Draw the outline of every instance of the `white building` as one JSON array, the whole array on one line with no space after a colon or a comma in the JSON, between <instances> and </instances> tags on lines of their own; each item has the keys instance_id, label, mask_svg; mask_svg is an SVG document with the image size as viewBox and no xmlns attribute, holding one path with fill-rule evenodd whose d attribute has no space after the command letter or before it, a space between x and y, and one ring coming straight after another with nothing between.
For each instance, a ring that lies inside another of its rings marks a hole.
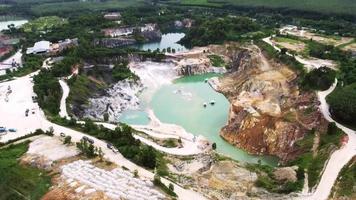
<instances>
[{"instance_id":1,"label":"white building","mask_svg":"<svg viewBox=\"0 0 356 200\"><path fill-rule=\"evenodd\" d=\"M104 15L104 18L107 19L112 20L116 20L121 18L121 14L118 12L111 12L113 13L108 13Z\"/></svg>"},{"instance_id":2,"label":"white building","mask_svg":"<svg viewBox=\"0 0 356 200\"><path fill-rule=\"evenodd\" d=\"M33 47L27 48L26 54L33 54L46 53L50 51L51 47L51 43L48 41L38 41L40 42L36 42Z\"/></svg>"}]
</instances>

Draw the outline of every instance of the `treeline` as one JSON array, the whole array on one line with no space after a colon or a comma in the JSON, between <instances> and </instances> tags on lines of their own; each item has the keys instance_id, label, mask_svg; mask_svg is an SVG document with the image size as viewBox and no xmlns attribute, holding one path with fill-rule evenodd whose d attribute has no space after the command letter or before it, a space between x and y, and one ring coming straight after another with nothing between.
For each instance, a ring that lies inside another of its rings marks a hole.
<instances>
[{"instance_id":1,"label":"treeline","mask_svg":"<svg viewBox=\"0 0 356 200\"><path fill-rule=\"evenodd\" d=\"M255 22L251 19L244 17L230 17L228 16L223 18L207 18L200 21L197 21L195 26L190 29L189 30L184 38L180 42L188 46L203 46L211 44L220 44L226 41L237 41L243 39L242 35L247 33L254 32L261 30L261 26Z\"/></svg>"},{"instance_id":2,"label":"treeline","mask_svg":"<svg viewBox=\"0 0 356 200\"><path fill-rule=\"evenodd\" d=\"M290 56L286 54L286 50L281 50L283 51L279 52L272 47L272 46L261 40L259 40L254 43L258 46L258 47L262 49L265 54L270 58L276 59L278 61L288 66L297 71L300 75L304 75L306 73L303 65L296 60L295 58Z\"/></svg>"},{"instance_id":3,"label":"treeline","mask_svg":"<svg viewBox=\"0 0 356 200\"><path fill-rule=\"evenodd\" d=\"M333 45L327 45L323 44L310 40L308 41L306 41L306 42L308 46L308 53L310 56L322 59L337 60L335 61L343 62L347 61L350 57L350 53L342 50L340 48L336 47Z\"/></svg>"},{"instance_id":4,"label":"treeline","mask_svg":"<svg viewBox=\"0 0 356 200\"><path fill-rule=\"evenodd\" d=\"M51 71L43 69L39 74L34 77L34 85L33 87L34 91L37 95L38 99L38 103L39 105L47 114L56 115L59 113L60 109L60 102L62 94L62 91L59 83L57 78L51 73Z\"/></svg>"}]
</instances>

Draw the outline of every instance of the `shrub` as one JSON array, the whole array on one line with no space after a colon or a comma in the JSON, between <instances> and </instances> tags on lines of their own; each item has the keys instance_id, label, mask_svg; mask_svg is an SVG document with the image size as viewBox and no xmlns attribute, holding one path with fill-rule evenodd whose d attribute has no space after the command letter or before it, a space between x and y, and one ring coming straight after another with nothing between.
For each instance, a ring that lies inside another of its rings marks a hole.
<instances>
[{"instance_id":1,"label":"shrub","mask_svg":"<svg viewBox=\"0 0 356 200\"><path fill-rule=\"evenodd\" d=\"M216 143L214 142L212 145L212 149L215 150L217 147Z\"/></svg>"},{"instance_id":2,"label":"shrub","mask_svg":"<svg viewBox=\"0 0 356 200\"><path fill-rule=\"evenodd\" d=\"M63 144L71 144L71 138L72 140L71 136L66 136L64 140Z\"/></svg>"},{"instance_id":3,"label":"shrub","mask_svg":"<svg viewBox=\"0 0 356 200\"><path fill-rule=\"evenodd\" d=\"M108 113L104 113L103 117L105 122L107 122L109 119L109 114Z\"/></svg>"}]
</instances>

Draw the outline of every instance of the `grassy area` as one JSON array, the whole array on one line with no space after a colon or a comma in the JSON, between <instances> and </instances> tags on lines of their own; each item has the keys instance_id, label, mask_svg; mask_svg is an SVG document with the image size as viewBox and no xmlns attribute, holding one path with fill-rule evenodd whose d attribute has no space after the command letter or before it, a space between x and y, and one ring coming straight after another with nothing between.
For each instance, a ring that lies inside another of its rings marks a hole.
<instances>
[{"instance_id":1,"label":"grassy area","mask_svg":"<svg viewBox=\"0 0 356 200\"><path fill-rule=\"evenodd\" d=\"M344 43L340 45L337 46L341 49L342 49L352 44L356 43L356 39L351 40L350 42Z\"/></svg>"},{"instance_id":2,"label":"grassy area","mask_svg":"<svg viewBox=\"0 0 356 200\"><path fill-rule=\"evenodd\" d=\"M272 39L279 43L284 43L295 44L302 43L299 41L294 39L283 37L275 37Z\"/></svg>"},{"instance_id":3,"label":"grassy area","mask_svg":"<svg viewBox=\"0 0 356 200\"><path fill-rule=\"evenodd\" d=\"M177 147L179 143L178 142L176 139L166 139L168 140L164 140L163 145L165 147L169 148L173 148Z\"/></svg>"},{"instance_id":4,"label":"grassy area","mask_svg":"<svg viewBox=\"0 0 356 200\"><path fill-rule=\"evenodd\" d=\"M356 192L354 188L356 187L356 160L354 156L353 160L348 163L342 170L339 175L339 176L338 180L333 189L334 194L335 193L336 198L343 197L348 197L351 199L355 199L356 197Z\"/></svg>"},{"instance_id":5,"label":"grassy area","mask_svg":"<svg viewBox=\"0 0 356 200\"><path fill-rule=\"evenodd\" d=\"M50 186L51 182L51 178L47 176L45 172L36 168L25 166L19 165L18 159L27 151L28 147L28 142L10 146L4 149L0 149L0 200L8 200L12 199L16 200L29 199L40 199L47 191Z\"/></svg>"},{"instance_id":6,"label":"grassy area","mask_svg":"<svg viewBox=\"0 0 356 200\"><path fill-rule=\"evenodd\" d=\"M23 27L25 32L42 31L50 30L51 29L62 25L68 23L68 21L59 17L55 16L50 16L46 17L41 17L27 23L22 26Z\"/></svg>"}]
</instances>

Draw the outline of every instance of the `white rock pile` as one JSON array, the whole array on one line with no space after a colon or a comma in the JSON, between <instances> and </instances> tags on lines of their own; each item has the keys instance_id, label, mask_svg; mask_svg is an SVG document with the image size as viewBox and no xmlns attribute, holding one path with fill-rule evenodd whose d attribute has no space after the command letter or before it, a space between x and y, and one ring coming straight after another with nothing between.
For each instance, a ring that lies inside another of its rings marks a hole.
<instances>
[{"instance_id":1,"label":"white rock pile","mask_svg":"<svg viewBox=\"0 0 356 200\"><path fill-rule=\"evenodd\" d=\"M118 82L111 87L106 90L106 95L94 98L90 98L89 101L88 107L85 111L84 117L95 119L99 119L103 120L104 113L108 113L110 121L114 121L118 119L125 110L134 110L139 108L140 102L138 95L142 92L143 86L140 82L136 82L132 80L124 80Z\"/></svg>"},{"instance_id":2,"label":"white rock pile","mask_svg":"<svg viewBox=\"0 0 356 200\"><path fill-rule=\"evenodd\" d=\"M96 167L88 161L79 160L63 166L62 167L62 173L67 179L67 183L70 182L69 185L75 180L89 187L93 188L95 189L85 190L87 192L91 192L97 190L103 191L108 197L113 199L142 200L155 200L164 199L165 196L153 188L153 183L149 180L142 180L138 178L135 178L131 172L116 168L111 171L107 171ZM80 186L82 187L77 188L78 192L84 191L84 187Z\"/></svg>"}]
</instances>

